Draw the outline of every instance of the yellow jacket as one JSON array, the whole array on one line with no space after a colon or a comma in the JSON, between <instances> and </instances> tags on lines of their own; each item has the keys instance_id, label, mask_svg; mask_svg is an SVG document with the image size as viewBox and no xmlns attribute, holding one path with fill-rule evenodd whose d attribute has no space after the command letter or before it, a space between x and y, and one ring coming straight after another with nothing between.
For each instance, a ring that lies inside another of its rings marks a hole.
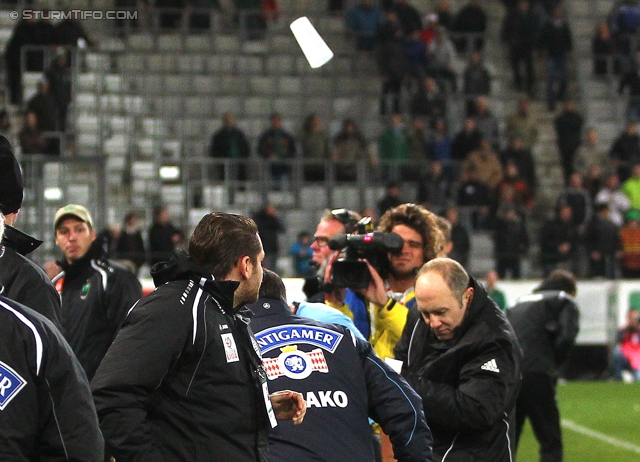
<instances>
[{"instance_id":1,"label":"yellow jacket","mask_svg":"<svg viewBox=\"0 0 640 462\"><path fill-rule=\"evenodd\" d=\"M394 349L402 334L406 321L409 308L415 304L415 294L412 288L405 293L400 302L390 297L384 307L370 302L370 309L373 325L371 342L377 355L383 360L388 357L394 358Z\"/></svg>"}]
</instances>

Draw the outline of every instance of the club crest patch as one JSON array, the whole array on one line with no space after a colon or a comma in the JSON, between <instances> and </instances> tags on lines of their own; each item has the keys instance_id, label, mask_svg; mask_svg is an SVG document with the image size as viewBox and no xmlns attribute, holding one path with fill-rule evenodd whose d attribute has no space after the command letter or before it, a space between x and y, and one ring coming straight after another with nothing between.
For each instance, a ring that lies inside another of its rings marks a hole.
<instances>
[{"instance_id":1,"label":"club crest patch","mask_svg":"<svg viewBox=\"0 0 640 462\"><path fill-rule=\"evenodd\" d=\"M83 286L81 290L80 298L83 300L85 300L88 296L90 290L91 284L89 280L87 280Z\"/></svg>"},{"instance_id":2,"label":"club crest patch","mask_svg":"<svg viewBox=\"0 0 640 462\"><path fill-rule=\"evenodd\" d=\"M8 365L1 361L0 362L0 411L4 410L10 402L20 391L27 383L23 378Z\"/></svg>"},{"instance_id":3,"label":"club crest patch","mask_svg":"<svg viewBox=\"0 0 640 462\"><path fill-rule=\"evenodd\" d=\"M299 380L305 379L315 371L328 374L329 370L323 352L320 348L307 352L298 350L296 346L288 346L281 348L282 353L276 358L267 358L263 359L263 364L269 379L273 380L283 375L289 378Z\"/></svg>"}]
</instances>

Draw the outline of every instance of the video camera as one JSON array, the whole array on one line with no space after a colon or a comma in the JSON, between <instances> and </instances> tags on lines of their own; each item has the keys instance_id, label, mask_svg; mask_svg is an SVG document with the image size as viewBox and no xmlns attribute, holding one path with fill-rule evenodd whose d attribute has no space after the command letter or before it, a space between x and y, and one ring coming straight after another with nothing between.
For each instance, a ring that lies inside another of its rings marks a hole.
<instances>
[{"instance_id":1,"label":"video camera","mask_svg":"<svg viewBox=\"0 0 640 462\"><path fill-rule=\"evenodd\" d=\"M390 264L387 253L397 253L401 251L404 244L402 237L395 233L386 233L378 231L368 232L371 228L371 220L368 216L356 223L357 230L362 234L339 234L330 239L328 244L330 249L344 251L344 255L334 262L331 275L331 284L335 287L348 287L353 289L366 288L369 284L371 279L369 270L366 262L360 260L365 259L384 277L389 272Z\"/></svg>"}]
</instances>

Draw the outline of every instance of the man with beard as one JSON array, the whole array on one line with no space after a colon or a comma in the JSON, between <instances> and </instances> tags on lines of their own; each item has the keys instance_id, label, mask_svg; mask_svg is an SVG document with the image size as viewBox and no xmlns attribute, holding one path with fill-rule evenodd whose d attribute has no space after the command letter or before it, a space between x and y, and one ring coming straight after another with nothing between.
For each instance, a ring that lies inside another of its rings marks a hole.
<instances>
[{"instance_id":1,"label":"man with beard","mask_svg":"<svg viewBox=\"0 0 640 462\"><path fill-rule=\"evenodd\" d=\"M133 308L95 376L92 387L101 428L110 451L118 461L197 460L222 460L244 462L267 462L269 428L277 425L276 419L292 420L295 425L302 422L307 407L301 395L287 390L269 395L266 374L258 346L249 325L251 312L244 305L257 301L263 275L262 262L265 255L255 222L249 218L227 213L210 213L200 220L189 241L189 255L178 249L165 265L157 265L151 273L158 288Z\"/></svg>"},{"instance_id":2,"label":"man with beard","mask_svg":"<svg viewBox=\"0 0 640 462\"><path fill-rule=\"evenodd\" d=\"M370 341L379 357L383 359L394 356L393 350L401 335L409 312L415 305L414 283L417 271L426 262L436 257L440 250L442 239L437 223L435 215L419 205L406 203L387 211L380 219L378 230L386 233L395 232L405 241L401 252L388 255L390 266L388 274L381 274L369 264L371 283L363 292L364 296L368 300L373 327Z\"/></svg>"}]
</instances>

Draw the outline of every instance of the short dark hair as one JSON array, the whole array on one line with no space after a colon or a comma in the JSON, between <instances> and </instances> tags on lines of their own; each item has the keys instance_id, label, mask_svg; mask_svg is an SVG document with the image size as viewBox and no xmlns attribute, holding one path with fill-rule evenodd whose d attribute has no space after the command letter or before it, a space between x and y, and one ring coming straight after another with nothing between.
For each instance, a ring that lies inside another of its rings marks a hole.
<instances>
[{"instance_id":1,"label":"short dark hair","mask_svg":"<svg viewBox=\"0 0 640 462\"><path fill-rule=\"evenodd\" d=\"M535 292L544 291L563 291L573 296L577 293L577 288L576 277L571 271L559 269L556 269L551 272L541 283L535 290Z\"/></svg>"},{"instance_id":2,"label":"short dark hair","mask_svg":"<svg viewBox=\"0 0 640 462\"><path fill-rule=\"evenodd\" d=\"M255 265L262 248L256 224L251 218L234 214L214 212L204 216L197 225L189 241L189 254L196 263L210 272L216 279L224 279L232 270L240 258L248 256Z\"/></svg>"},{"instance_id":3,"label":"short dark hair","mask_svg":"<svg viewBox=\"0 0 640 462\"><path fill-rule=\"evenodd\" d=\"M259 293L259 298L268 298L286 301L286 288L280 276L271 270L265 268L263 271L263 278Z\"/></svg>"},{"instance_id":4,"label":"short dark hair","mask_svg":"<svg viewBox=\"0 0 640 462\"><path fill-rule=\"evenodd\" d=\"M425 262L435 258L440 251L441 241L441 234L436 221L436 215L426 209L423 206L410 203L406 203L393 208L389 210L381 217L378 228L382 232L391 232L396 225L404 225L418 232L422 238L423 242L423 250Z\"/></svg>"}]
</instances>

